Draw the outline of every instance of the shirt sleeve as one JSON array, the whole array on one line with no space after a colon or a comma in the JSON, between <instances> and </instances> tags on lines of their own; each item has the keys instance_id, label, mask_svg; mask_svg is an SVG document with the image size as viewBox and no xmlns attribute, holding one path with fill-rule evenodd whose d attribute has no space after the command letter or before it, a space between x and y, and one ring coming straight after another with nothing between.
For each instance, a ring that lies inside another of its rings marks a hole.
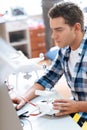
<instances>
[{"instance_id":1,"label":"shirt sleeve","mask_svg":"<svg viewBox=\"0 0 87 130\"><path fill-rule=\"evenodd\" d=\"M62 61L62 57L61 53L59 53L54 60L52 64L45 74L46 75L43 75L38 81L37 79L37 83L38 83L44 87L45 88L49 88L50 90L53 86L54 88L54 86L63 74L64 71L61 63Z\"/></svg>"}]
</instances>

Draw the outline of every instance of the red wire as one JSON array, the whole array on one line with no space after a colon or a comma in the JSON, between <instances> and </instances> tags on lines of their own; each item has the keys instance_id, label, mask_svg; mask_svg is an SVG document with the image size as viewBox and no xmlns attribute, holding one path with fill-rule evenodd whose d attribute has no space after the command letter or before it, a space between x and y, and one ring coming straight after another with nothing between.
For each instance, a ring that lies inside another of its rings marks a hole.
<instances>
[{"instance_id":1,"label":"red wire","mask_svg":"<svg viewBox=\"0 0 87 130\"><path fill-rule=\"evenodd\" d=\"M26 98L22 97L21 98L25 101L27 101L25 102L31 104L31 105L36 107L37 105L33 103L32 102L27 100Z\"/></svg>"},{"instance_id":2,"label":"red wire","mask_svg":"<svg viewBox=\"0 0 87 130\"><path fill-rule=\"evenodd\" d=\"M32 102L27 100L26 98L22 97L21 98L25 101L27 102L25 103L28 103L35 107L37 107L37 105L33 103ZM28 115L30 116L36 116L40 114L40 112L36 114L32 113Z\"/></svg>"}]
</instances>

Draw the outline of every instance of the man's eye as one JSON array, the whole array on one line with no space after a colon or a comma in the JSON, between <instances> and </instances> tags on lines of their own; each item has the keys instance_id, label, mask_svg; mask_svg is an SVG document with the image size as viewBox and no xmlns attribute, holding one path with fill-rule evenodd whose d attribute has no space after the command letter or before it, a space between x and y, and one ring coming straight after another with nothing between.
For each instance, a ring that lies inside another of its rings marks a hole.
<instances>
[{"instance_id":1,"label":"man's eye","mask_svg":"<svg viewBox=\"0 0 87 130\"><path fill-rule=\"evenodd\" d=\"M59 29L56 31L63 31L63 29Z\"/></svg>"}]
</instances>

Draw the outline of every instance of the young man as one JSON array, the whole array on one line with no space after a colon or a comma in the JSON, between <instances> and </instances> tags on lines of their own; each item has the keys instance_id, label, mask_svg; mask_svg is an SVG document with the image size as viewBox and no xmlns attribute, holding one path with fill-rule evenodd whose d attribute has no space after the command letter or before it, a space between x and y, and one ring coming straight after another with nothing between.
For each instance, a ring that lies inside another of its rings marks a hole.
<instances>
[{"instance_id":1,"label":"young man","mask_svg":"<svg viewBox=\"0 0 87 130\"><path fill-rule=\"evenodd\" d=\"M23 97L28 100L30 100L35 97L35 90L37 89L44 90L45 88L49 88L51 89L53 87L63 74L65 75L67 82L71 89L71 91L73 95L73 100L67 99L58 99L54 101L53 105L53 109L58 110L60 110L60 112L55 114L57 116L62 116L67 115L73 113L79 112L84 119L87 120L87 33L84 28L84 21L83 14L79 7L73 3L69 2L64 2L60 4L57 4L51 8L49 12L50 26L52 30L52 37L59 47L58 54L53 63L52 66L49 71L36 82L32 87ZM22 98L18 97L16 97L13 101L18 104L17 107L17 109L21 108L26 102Z\"/></svg>"}]
</instances>

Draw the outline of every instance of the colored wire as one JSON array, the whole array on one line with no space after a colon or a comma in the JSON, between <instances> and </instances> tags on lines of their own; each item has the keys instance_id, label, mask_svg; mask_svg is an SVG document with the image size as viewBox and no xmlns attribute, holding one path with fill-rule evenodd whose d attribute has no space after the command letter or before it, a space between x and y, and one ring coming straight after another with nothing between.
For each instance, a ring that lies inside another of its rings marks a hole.
<instances>
[{"instance_id":1,"label":"colored wire","mask_svg":"<svg viewBox=\"0 0 87 130\"><path fill-rule=\"evenodd\" d=\"M29 102L26 98L22 97L21 98L27 103L28 103L33 106L37 108L38 109L36 109L29 114L29 116L36 116L40 114L41 114L41 112L35 113L34 112L40 109L39 108L36 104L35 104L30 101Z\"/></svg>"}]
</instances>

